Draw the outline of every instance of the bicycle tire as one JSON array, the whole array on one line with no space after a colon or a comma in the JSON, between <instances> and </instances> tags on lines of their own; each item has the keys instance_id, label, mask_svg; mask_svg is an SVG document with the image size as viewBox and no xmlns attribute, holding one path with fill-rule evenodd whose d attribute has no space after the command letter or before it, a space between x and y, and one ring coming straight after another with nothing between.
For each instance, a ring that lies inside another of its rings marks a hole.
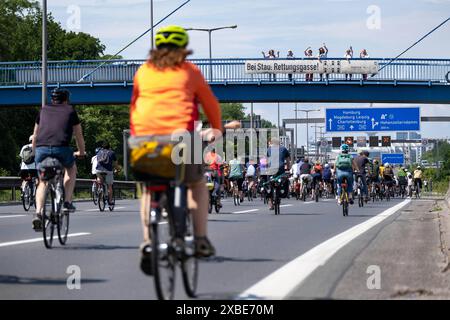
<instances>
[{"instance_id":1,"label":"bicycle tire","mask_svg":"<svg viewBox=\"0 0 450 320\"><path fill-rule=\"evenodd\" d=\"M27 182L24 190L22 193L22 201L23 207L26 212L28 212L31 206L31 191L28 182Z\"/></svg>"},{"instance_id":2,"label":"bicycle tire","mask_svg":"<svg viewBox=\"0 0 450 320\"><path fill-rule=\"evenodd\" d=\"M97 206L98 202L98 192L97 187L98 189L96 182L93 182L93 186L96 186L93 189L91 188L92 199L95 206Z\"/></svg>"},{"instance_id":3,"label":"bicycle tire","mask_svg":"<svg viewBox=\"0 0 450 320\"><path fill-rule=\"evenodd\" d=\"M212 205L213 199L211 194L209 199L208 206L208 213L211 214L213 209L213 203Z\"/></svg>"},{"instance_id":4,"label":"bicycle tire","mask_svg":"<svg viewBox=\"0 0 450 320\"><path fill-rule=\"evenodd\" d=\"M171 247L166 248L166 255L162 257L160 250L160 243L158 227L158 223L152 223L149 229L151 235L152 243L152 268L153 272L155 289L159 300L172 300L174 296L175 282L175 264L173 260L172 254L170 254ZM168 278L163 280L163 276L162 268L167 269L167 274ZM163 281L168 280L168 283L164 284ZM166 263L163 266L162 263Z\"/></svg>"},{"instance_id":5,"label":"bicycle tire","mask_svg":"<svg viewBox=\"0 0 450 320\"><path fill-rule=\"evenodd\" d=\"M109 200L108 198L108 207L110 212L112 212L114 210L115 204L115 191L113 186L112 189L112 202L110 205Z\"/></svg>"},{"instance_id":6,"label":"bicycle tire","mask_svg":"<svg viewBox=\"0 0 450 320\"><path fill-rule=\"evenodd\" d=\"M187 212L186 217L186 233L184 241L185 245L185 253L186 255L181 264L181 270L184 288L187 295L192 298L195 298L198 285L198 260L195 256L195 245L193 233L193 228L191 223L189 214Z\"/></svg>"},{"instance_id":7,"label":"bicycle tire","mask_svg":"<svg viewBox=\"0 0 450 320\"><path fill-rule=\"evenodd\" d=\"M98 194L98 206L100 211L103 212L105 209L106 204L105 193L102 186Z\"/></svg>"},{"instance_id":8,"label":"bicycle tire","mask_svg":"<svg viewBox=\"0 0 450 320\"><path fill-rule=\"evenodd\" d=\"M215 212L218 213L220 212L220 208L221 208L219 204L217 203L217 199L214 208L215 206Z\"/></svg>"},{"instance_id":9,"label":"bicycle tire","mask_svg":"<svg viewBox=\"0 0 450 320\"><path fill-rule=\"evenodd\" d=\"M59 242L61 245L65 245L67 241L67 237L69 229L69 212L60 212L57 217L58 222L57 225L57 231Z\"/></svg>"},{"instance_id":10,"label":"bicycle tire","mask_svg":"<svg viewBox=\"0 0 450 320\"><path fill-rule=\"evenodd\" d=\"M48 184L46 187L44 199L44 203L42 211L42 228L44 244L47 249L52 249L54 230L55 225L53 222L54 213L55 209L54 196L53 192Z\"/></svg>"}]
</instances>

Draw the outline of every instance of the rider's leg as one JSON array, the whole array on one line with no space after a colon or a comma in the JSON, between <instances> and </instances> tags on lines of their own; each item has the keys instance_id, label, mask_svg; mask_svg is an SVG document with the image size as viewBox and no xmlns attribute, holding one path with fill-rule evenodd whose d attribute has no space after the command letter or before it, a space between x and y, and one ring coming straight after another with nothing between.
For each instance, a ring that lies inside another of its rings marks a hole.
<instances>
[{"instance_id":1,"label":"rider's leg","mask_svg":"<svg viewBox=\"0 0 450 320\"><path fill-rule=\"evenodd\" d=\"M193 219L194 233L196 237L205 237L207 234L208 205L209 196L208 190L203 179L195 183L189 184L188 199L188 206L192 214Z\"/></svg>"},{"instance_id":2,"label":"rider's leg","mask_svg":"<svg viewBox=\"0 0 450 320\"><path fill-rule=\"evenodd\" d=\"M73 194L76 182L76 178L77 170L76 164L73 164L70 168L66 168L65 172L64 181L65 198L65 202L71 203L72 202Z\"/></svg>"},{"instance_id":3,"label":"rider's leg","mask_svg":"<svg viewBox=\"0 0 450 320\"><path fill-rule=\"evenodd\" d=\"M149 221L149 217L151 198L150 193L143 190L143 191L140 203L141 203L140 208L140 212L141 222L143 233L143 239L145 243L149 243L150 241L149 228L148 230Z\"/></svg>"}]
</instances>

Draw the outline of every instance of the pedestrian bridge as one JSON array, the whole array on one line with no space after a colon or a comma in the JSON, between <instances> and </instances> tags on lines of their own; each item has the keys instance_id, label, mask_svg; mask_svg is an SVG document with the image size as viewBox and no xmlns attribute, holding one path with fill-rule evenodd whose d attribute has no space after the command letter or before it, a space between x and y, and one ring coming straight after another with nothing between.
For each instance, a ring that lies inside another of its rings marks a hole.
<instances>
[{"instance_id":1,"label":"pedestrian bridge","mask_svg":"<svg viewBox=\"0 0 450 320\"><path fill-rule=\"evenodd\" d=\"M382 70L364 80L362 75L354 74L351 80L345 80L345 74L330 74L328 79L324 76L322 81L319 80L319 75L315 73L313 81L306 81L304 73L294 73L291 78L286 73L273 75L265 73L251 74L246 72L245 63L254 59L196 59L190 60L198 66L211 86L215 94L221 102L352 102L409 103L446 104L450 103L450 59L399 59L392 62L390 58L363 59L368 62L372 61ZM72 103L89 105L102 104L129 104L133 85L133 76L144 60L114 60L110 61L92 60L90 61L52 61L48 63L48 85L49 89L59 86L69 89L72 94ZM41 97L41 62L0 62L0 106L17 106L40 105ZM290 62L294 61L317 60L316 59L289 59ZM329 58L321 61L344 59ZM351 58L350 62L361 60Z\"/></svg>"}]
</instances>

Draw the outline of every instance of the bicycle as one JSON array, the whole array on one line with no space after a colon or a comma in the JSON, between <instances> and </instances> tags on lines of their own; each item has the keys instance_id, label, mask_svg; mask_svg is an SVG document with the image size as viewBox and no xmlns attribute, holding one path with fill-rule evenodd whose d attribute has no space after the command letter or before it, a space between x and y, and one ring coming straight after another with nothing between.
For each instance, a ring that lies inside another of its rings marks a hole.
<instances>
[{"instance_id":1,"label":"bicycle","mask_svg":"<svg viewBox=\"0 0 450 320\"><path fill-rule=\"evenodd\" d=\"M113 211L115 206L115 197L114 186L112 186L112 200L113 201L109 202L109 195L108 186L105 181L107 173L105 172L99 172L97 173L101 176L99 184L100 188L97 188L97 200L99 209L102 213L105 209L106 205L107 202L109 211Z\"/></svg>"},{"instance_id":2,"label":"bicycle","mask_svg":"<svg viewBox=\"0 0 450 320\"><path fill-rule=\"evenodd\" d=\"M230 182L231 184L233 200L235 206L239 206L241 202L240 196L239 195L238 184L238 180L231 180Z\"/></svg>"},{"instance_id":3,"label":"bicycle","mask_svg":"<svg viewBox=\"0 0 450 320\"><path fill-rule=\"evenodd\" d=\"M193 229L191 218L187 203L187 188L184 182L185 168L184 164L174 165L170 159L161 154L170 155L175 145L182 150L187 149L185 144L154 140L144 143L138 153L145 155L140 158L145 160L135 160L132 164L136 178L144 182L145 191L150 193L152 199L149 211L149 222L148 227L151 240L151 258L154 284L158 299L163 300L173 299L175 290L175 276L177 264L181 269L183 283L186 294L190 297L195 297L196 293L198 277L198 260L195 254L195 247ZM168 172L168 175L160 176L163 171ZM140 170L145 172L139 172L138 166L142 166ZM184 157L187 152L182 152Z\"/></svg>"},{"instance_id":4,"label":"bicycle","mask_svg":"<svg viewBox=\"0 0 450 320\"><path fill-rule=\"evenodd\" d=\"M302 179L301 197L302 201L304 201L305 203L308 193L308 178L304 177Z\"/></svg>"},{"instance_id":5,"label":"bicycle","mask_svg":"<svg viewBox=\"0 0 450 320\"><path fill-rule=\"evenodd\" d=\"M97 206L98 204L98 191L101 187L101 185L98 181L96 177L93 181L91 189L91 195L94 205Z\"/></svg>"},{"instance_id":6,"label":"bicycle","mask_svg":"<svg viewBox=\"0 0 450 320\"><path fill-rule=\"evenodd\" d=\"M30 207L34 205L36 208L36 203L35 199L36 193L36 178L33 178L29 176L23 180L25 180L25 185L21 193L22 204L25 211L29 211Z\"/></svg>"},{"instance_id":7,"label":"bicycle","mask_svg":"<svg viewBox=\"0 0 450 320\"><path fill-rule=\"evenodd\" d=\"M213 208L214 208L216 213L219 213L221 207L219 204L219 199L220 195L215 195L214 192L214 182L213 178L209 175L207 175L207 182L206 184L209 192L209 196L208 213L212 213Z\"/></svg>"},{"instance_id":8,"label":"bicycle","mask_svg":"<svg viewBox=\"0 0 450 320\"><path fill-rule=\"evenodd\" d=\"M271 177L267 183L266 184L268 187L267 193L272 200L272 204L274 209L275 215L279 215L280 214L281 194L284 190L281 189L282 186L286 177L286 173L285 175L284 173L278 176L272 177Z\"/></svg>"},{"instance_id":9,"label":"bicycle","mask_svg":"<svg viewBox=\"0 0 450 320\"><path fill-rule=\"evenodd\" d=\"M421 197L421 190L420 185L418 181L415 181L414 191L416 199L420 199Z\"/></svg>"},{"instance_id":10,"label":"bicycle","mask_svg":"<svg viewBox=\"0 0 450 320\"><path fill-rule=\"evenodd\" d=\"M46 157L41 163L39 167L40 178L42 183L46 183L45 189L45 193L42 211L42 226L44 244L46 248L51 249L53 242L54 230L56 226L59 241L62 246L66 244L69 227L69 213L62 211L64 200L64 185L63 181L64 175L64 169L60 162L56 158Z\"/></svg>"},{"instance_id":11,"label":"bicycle","mask_svg":"<svg viewBox=\"0 0 450 320\"><path fill-rule=\"evenodd\" d=\"M359 175L358 174L357 183L357 187L358 203L359 207L363 207L364 205L364 194L362 189L363 187L362 181L362 177Z\"/></svg>"},{"instance_id":12,"label":"bicycle","mask_svg":"<svg viewBox=\"0 0 450 320\"><path fill-rule=\"evenodd\" d=\"M341 191L340 200L343 210L343 217L348 216L349 200L349 195L347 189L348 184L347 182L347 178L344 177L341 184Z\"/></svg>"}]
</instances>

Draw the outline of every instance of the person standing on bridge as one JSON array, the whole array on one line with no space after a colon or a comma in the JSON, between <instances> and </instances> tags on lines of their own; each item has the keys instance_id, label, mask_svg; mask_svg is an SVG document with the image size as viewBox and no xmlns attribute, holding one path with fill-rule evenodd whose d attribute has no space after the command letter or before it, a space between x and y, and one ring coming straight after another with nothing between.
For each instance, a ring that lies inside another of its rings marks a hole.
<instances>
[{"instance_id":1,"label":"person standing on bridge","mask_svg":"<svg viewBox=\"0 0 450 320\"><path fill-rule=\"evenodd\" d=\"M350 59L354 58L353 57L353 50L351 45L350 48L347 50L345 56L344 54L344 58L348 61L346 62L350 63ZM345 74L345 80L348 80L348 76L350 81L351 79L352 81L352 74Z\"/></svg>"},{"instance_id":2,"label":"person standing on bridge","mask_svg":"<svg viewBox=\"0 0 450 320\"><path fill-rule=\"evenodd\" d=\"M275 51L272 49L268 51L267 56L262 50L263 57L266 59L274 59L279 58L279 51L277 51L277 55L275 55ZM269 74L269 80L271 80L273 75L273 81L276 81L276 74Z\"/></svg>"},{"instance_id":3,"label":"person standing on bridge","mask_svg":"<svg viewBox=\"0 0 450 320\"><path fill-rule=\"evenodd\" d=\"M294 54L292 50L288 50L287 57L285 58L290 59L295 59L295 58ZM288 74L288 77L289 81L292 81L293 76L292 74Z\"/></svg>"},{"instance_id":4,"label":"person standing on bridge","mask_svg":"<svg viewBox=\"0 0 450 320\"><path fill-rule=\"evenodd\" d=\"M311 48L312 47L309 47L305 49L304 54L306 58L312 58L313 56L313 52ZM309 81L313 81L313 74L306 74L305 77L306 75L306 79L307 83Z\"/></svg>"},{"instance_id":5,"label":"person standing on bridge","mask_svg":"<svg viewBox=\"0 0 450 320\"><path fill-rule=\"evenodd\" d=\"M198 67L185 59L193 52L187 49L189 38L185 29L178 26L167 26L158 30L155 37L156 49L150 51L149 60L141 66L135 74L133 90L130 106L130 135L129 144L131 149L139 148L142 142L152 141L159 137L172 140L171 136L178 131L188 132L193 140L195 136L195 126L200 116L199 104L201 104L211 126L211 136L203 139L209 141L220 138L225 128L234 129L240 127L240 122L234 120L222 127L221 111L220 106L210 87ZM193 219L196 254L199 258L215 255L215 249L207 237L208 205L208 191L205 181L202 163L193 163L192 158L188 160L184 182L188 188L188 203ZM151 192L147 189L141 197L141 219L144 241L141 245L141 270L148 275L152 275L151 246L151 241L148 228L151 197ZM191 145L193 149L190 153L193 157L195 143Z\"/></svg>"},{"instance_id":6,"label":"person standing on bridge","mask_svg":"<svg viewBox=\"0 0 450 320\"><path fill-rule=\"evenodd\" d=\"M52 101L51 105L43 106L37 117L34 129L33 150L35 150L35 159L38 169L40 164L46 157L53 157L59 160L65 169L64 180L64 197L63 212L74 212L76 209L72 203L72 198L76 180L77 169L74 156L80 157L84 157L85 153L85 144L82 131L81 123L75 110L69 103L70 92L64 89L57 88L52 91L51 97ZM36 214L32 222L34 231L40 231L42 228L42 211L44 200L46 183L39 183L36 196ZM78 150L75 154L70 146L73 134L74 134Z\"/></svg>"},{"instance_id":7,"label":"person standing on bridge","mask_svg":"<svg viewBox=\"0 0 450 320\"><path fill-rule=\"evenodd\" d=\"M321 59L323 58L327 59L328 49L325 44L324 42L323 45L323 46L319 48L319 52L317 57L320 64L321 63L322 63ZM323 74L320 74L320 81L323 81ZM326 77L327 81L329 79L329 75L327 72Z\"/></svg>"},{"instance_id":8,"label":"person standing on bridge","mask_svg":"<svg viewBox=\"0 0 450 320\"><path fill-rule=\"evenodd\" d=\"M369 57L369 55L366 49L363 49L360 53L360 58L363 59L368 59ZM363 80L367 80L367 74L363 74L363 76L362 74Z\"/></svg>"}]
</instances>

